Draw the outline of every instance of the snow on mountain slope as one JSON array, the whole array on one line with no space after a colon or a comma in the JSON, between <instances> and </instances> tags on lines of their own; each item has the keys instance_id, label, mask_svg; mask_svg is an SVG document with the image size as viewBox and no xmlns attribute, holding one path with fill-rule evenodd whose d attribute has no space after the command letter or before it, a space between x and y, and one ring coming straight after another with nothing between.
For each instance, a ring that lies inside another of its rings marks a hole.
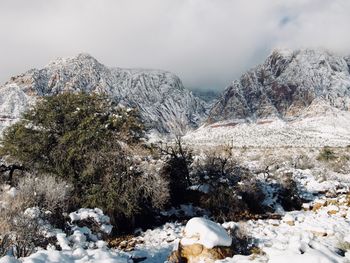
<instances>
[{"instance_id":1,"label":"snow on mountain slope","mask_svg":"<svg viewBox=\"0 0 350 263\"><path fill-rule=\"evenodd\" d=\"M294 118L301 115L306 108L316 99L323 100L333 107L348 111L350 106L350 80L349 59L331 54L325 51L313 50L308 50L286 51L276 50L267 58L264 64L260 65L244 74L240 79L235 81L227 88L222 96L210 111L208 122L210 123L232 119L248 119L255 120L261 118L273 117L286 118Z\"/></svg>"},{"instance_id":2,"label":"snow on mountain slope","mask_svg":"<svg viewBox=\"0 0 350 263\"><path fill-rule=\"evenodd\" d=\"M236 147L282 147L286 146L293 147L321 147L325 146L344 147L350 145L350 112L342 112L335 116L330 115L304 118L289 122L278 119L268 119L253 123L242 123L238 124L229 122L222 122L207 126L201 126L198 130L189 133L184 136L184 141L189 144L200 146L201 145L222 145L227 144Z\"/></svg>"},{"instance_id":3,"label":"snow on mountain slope","mask_svg":"<svg viewBox=\"0 0 350 263\"><path fill-rule=\"evenodd\" d=\"M0 88L0 134L4 128L10 125L17 120L18 120L22 112L32 104L35 100L35 98L27 95L21 88L14 84L10 84Z\"/></svg>"},{"instance_id":4,"label":"snow on mountain slope","mask_svg":"<svg viewBox=\"0 0 350 263\"><path fill-rule=\"evenodd\" d=\"M56 94L67 91L80 91L105 93L116 101L128 106L138 108L147 127L155 129L161 132L180 132L191 127L196 127L200 121L206 114L205 102L196 97L189 91L184 88L180 79L172 73L158 70L108 68L88 54L81 54L72 58L63 58L55 60L42 69L34 69L13 78L0 89L0 116L2 116L2 122L1 126L5 126L14 119L18 118L21 112L29 106L28 100L32 101L38 96L44 96Z\"/></svg>"},{"instance_id":5,"label":"snow on mountain slope","mask_svg":"<svg viewBox=\"0 0 350 263\"><path fill-rule=\"evenodd\" d=\"M334 146L346 146L350 144L350 58L336 56L324 51L308 50L299 50L297 51L274 51L263 64L249 71L227 88L221 97L211 110L206 124L197 130L186 135L184 139L191 143L208 144L232 144L236 146L260 146L267 147L296 146L319 147L327 145Z\"/></svg>"}]
</instances>

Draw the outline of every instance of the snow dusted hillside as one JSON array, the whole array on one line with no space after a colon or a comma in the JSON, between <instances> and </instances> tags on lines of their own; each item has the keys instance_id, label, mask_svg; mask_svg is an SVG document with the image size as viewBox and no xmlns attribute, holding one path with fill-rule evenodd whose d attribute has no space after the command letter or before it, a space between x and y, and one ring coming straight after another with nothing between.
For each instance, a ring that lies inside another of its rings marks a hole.
<instances>
[{"instance_id":1,"label":"snow dusted hillside","mask_svg":"<svg viewBox=\"0 0 350 263\"><path fill-rule=\"evenodd\" d=\"M337 56L324 51L306 50L296 51L274 51L263 64L249 71L227 88L221 97L211 110L206 124L197 130L186 135L185 139L191 143L210 144L232 144L236 146L261 146L265 147L296 146L318 147L327 145L336 146L346 146L350 144L350 59Z\"/></svg>"},{"instance_id":2,"label":"snow dusted hillside","mask_svg":"<svg viewBox=\"0 0 350 263\"><path fill-rule=\"evenodd\" d=\"M36 99L32 96L28 95L19 87L15 84L10 84L0 88L0 134L4 128L10 125L14 122L20 118L21 113L31 105Z\"/></svg>"},{"instance_id":3,"label":"snow dusted hillside","mask_svg":"<svg viewBox=\"0 0 350 263\"><path fill-rule=\"evenodd\" d=\"M264 64L260 65L244 74L240 79L235 81L227 88L222 96L212 109L209 116L209 123L220 121L238 119L248 119L255 120L261 118L273 117L286 118L293 118L301 115L306 108L315 100L324 101L330 105L339 109L348 111L350 106L350 78L349 59L334 55L324 51L316 50L305 50L289 51L275 50L266 60Z\"/></svg>"},{"instance_id":4,"label":"snow dusted hillside","mask_svg":"<svg viewBox=\"0 0 350 263\"><path fill-rule=\"evenodd\" d=\"M275 118L260 120L254 123L233 123L228 121L216 123L211 125L201 127L195 131L189 133L184 136L184 141L189 144L193 145L197 147L215 145L231 145L235 147L268 147L268 148L289 146L290 147L321 147L325 146L344 147L350 145L350 112L347 112L334 109L335 113L321 116L307 117L288 122Z\"/></svg>"},{"instance_id":5,"label":"snow dusted hillside","mask_svg":"<svg viewBox=\"0 0 350 263\"><path fill-rule=\"evenodd\" d=\"M170 72L155 70L108 68L100 63L88 54L80 54L75 57L57 59L41 69L33 69L21 75L14 77L2 87L0 87L0 129L20 116L21 112L37 97L55 94L67 91L80 91L105 93L116 101L128 106L138 108L147 126L162 132L180 132L191 127L196 127L201 120L206 114L205 102L196 97L189 91L184 88L179 78Z\"/></svg>"}]
</instances>

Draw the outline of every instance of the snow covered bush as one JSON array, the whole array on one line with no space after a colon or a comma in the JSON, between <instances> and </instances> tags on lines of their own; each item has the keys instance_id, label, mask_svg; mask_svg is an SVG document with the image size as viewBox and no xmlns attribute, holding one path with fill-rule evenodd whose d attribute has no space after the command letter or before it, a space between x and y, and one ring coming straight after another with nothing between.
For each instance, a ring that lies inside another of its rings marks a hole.
<instances>
[{"instance_id":1,"label":"snow covered bush","mask_svg":"<svg viewBox=\"0 0 350 263\"><path fill-rule=\"evenodd\" d=\"M331 170L337 173L346 174L350 173L350 157L349 153L348 148L335 148L324 147L320 152L317 158L328 170Z\"/></svg>"},{"instance_id":2,"label":"snow covered bush","mask_svg":"<svg viewBox=\"0 0 350 263\"><path fill-rule=\"evenodd\" d=\"M260 184L254 180L240 181L236 186L230 186L226 184L222 184L212 189L212 191L202 197L201 202L201 206L209 211L212 217L221 222L232 220L236 221L237 220L248 219L253 217L257 214L263 214L271 210L264 204L265 196Z\"/></svg>"},{"instance_id":3,"label":"snow covered bush","mask_svg":"<svg viewBox=\"0 0 350 263\"><path fill-rule=\"evenodd\" d=\"M6 234L1 236L0 237L0 258L6 255L11 246L11 241L8 234Z\"/></svg>"},{"instance_id":4,"label":"snow covered bush","mask_svg":"<svg viewBox=\"0 0 350 263\"><path fill-rule=\"evenodd\" d=\"M48 244L48 240L45 236L42 228L44 223L39 208L28 209L24 210L19 210L22 205L18 204L18 200L13 200L15 204L11 204L11 207L6 209L1 209L0 214L0 240L3 240L1 250L5 253L9 253L18 258L27 256L33 253L38 246L45 248Z\"/></svg>"},{"instance_id":5,"label":"snow covered bush","mask_svg":"<svg viewBox=\"0 0 350 263\"><path fill-rule=\"evenodd\" d=\"M169 181L165 180L165 178L160 175L159 172L164 164L163 160L149 160L142 163L140 167L143 171L143 175L140 179L140 186L141 186L144 198L149 200L153 207L157 209L160 209L166 206L170 198Z\"/></svg>"},{"instance_id":6,"label":"snow covered bush","mask_svg":"<svg viewBox=\"0 0 350 263\"><path fill-rule=\"evenodd\" d=\"M234 250L234 254L248 255L256 253L260 253L262 251L257 250L257 248L254 244L254 242L253 237L250 236L245 223L242 222L238 225L234 225L232 228L232 222L230 223L224 223L223 226L228 229L229 232L232 237L232 246Z\"/></svg>"},{"instance_id":7,"label":"snow covered bush","mask_svg":"<svg viewBox=\"0 0 350 263\"><path fill-rule=\"evenodd\" d=\"M17 194L14 198L22 200L22 201L26 208L33 207L38 207L45 210L50 211L52 219L53 220L57 221L58 218L62 218L62 213L66 211L72 195L72 185L63 180L59 180L55 177L51 175L44 175L36 176L32 175L28 175L19 179L17 189L18 189Z\"/></svg>"},{"instance_id":8,"label":"snow covered bush","mask_svg":"<svg viewBox=\"0 0 350 263\"><path fill-rule=\"evenodd\" d=\"M39 246L44 248L48 245L49 240L44 234L46 226L50 225L49 221L56 222L63 219L58 212L56 216L51 212L45 209L46 205L50 204L43 193L49 194L50 188L41 188L37 190L40 195L36 195L36 192L30 188L33 185L31 181L26 178L28 184L26 188L34 191L24 192L13 187L6 191L3 191L0 197L0 230L1 250L5 253L10 253L17 257L27 256L34 252L35 248ZM60 204L54 207L56 210L60 206L64 206L64 204ZM30 207L33 205L38 205L41 204L41 208L37 207ZM23 190L25 190L22 184L24 182L20 182ZM46 186L55 186L51 184Z\"/></svg>"},{"instance_id":9,"label":"snow covered bush","mask_svg":"<svg viewBox=\"0 0 350 263\"><path fill-rule=\"evenodd\" d=\"M315 167L315 160L309 157L309 156L305 154L301 154L294 158L292 162L294 167L298 169L302 169L303 170L307 169L311 169Z\"/></svg>"},{"instance_id":10,"label":"snow covered bush","mask_svg":"<svg viewBox=\"0 0 350 263\"><path fill-rule=\"evenodd\" d=\"M110 218L104 214L102 210L97 208L93 209L82 208L69 214L71 231L75 237L79 235L82 236L84 241L91 241L96 242L107 237L111 234L113 227L110 223ZM79 239L82 240L82 238Z\"/></svg>"}]
</instances>

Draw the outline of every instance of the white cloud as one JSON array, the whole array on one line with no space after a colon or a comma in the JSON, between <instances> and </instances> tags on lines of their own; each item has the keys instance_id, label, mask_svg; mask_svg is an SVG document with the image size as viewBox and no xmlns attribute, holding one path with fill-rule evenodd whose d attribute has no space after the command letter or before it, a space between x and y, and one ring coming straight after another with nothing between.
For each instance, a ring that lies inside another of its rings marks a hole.
<instances>
[{"instance_id":1,"label":"white cloud","mask_svg":"<svg viewBox=\"0 0 350 263\"><path fill-rule=\"evenodd\" d=\"M99 59L104 64L123 67L147 67L171 70L182 78L186 86L221 89L245 70L261 62L274 47L294 48L305 47L321 47L345 54L350 54L350 35L347 30L350 23L350 0L159 0L30 0L2 0L0 6L0 83L12 76L33 67L40 67L59 56L71 56L81 52L87 52Z\"/></svg>"}]
</instances>

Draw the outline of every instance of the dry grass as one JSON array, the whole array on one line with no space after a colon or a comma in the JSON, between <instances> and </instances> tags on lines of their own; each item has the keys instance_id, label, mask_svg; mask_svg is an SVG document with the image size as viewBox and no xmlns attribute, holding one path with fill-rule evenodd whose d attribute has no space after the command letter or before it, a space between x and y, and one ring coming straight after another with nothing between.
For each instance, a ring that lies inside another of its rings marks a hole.
<instances>
[{"instance_id":1,"label":"dry grass","mask_svg":"<svg viewBox=\"0 0 350 263\"><path fill-rule=\"evenodd\" d=\"M11 194L8 186L3 186L0 196L0 253L6 253L11 250L15 257L24 257L29 255L34 252L37 246L46 247L48 241L41 233L41 227L40 220L54 220L50 223L57 222L60 212L64 211L67 201L70 195L70 188L66 183L57 181L50 176L37 177L30 175L20 179L18 185L18 191ZM38 207L41 213L38 217L34 217L26 213L25 210L32 207ZM52 218L48 218L44 212L48 210L52 211Z\"/></svg>"}]
</instances>

